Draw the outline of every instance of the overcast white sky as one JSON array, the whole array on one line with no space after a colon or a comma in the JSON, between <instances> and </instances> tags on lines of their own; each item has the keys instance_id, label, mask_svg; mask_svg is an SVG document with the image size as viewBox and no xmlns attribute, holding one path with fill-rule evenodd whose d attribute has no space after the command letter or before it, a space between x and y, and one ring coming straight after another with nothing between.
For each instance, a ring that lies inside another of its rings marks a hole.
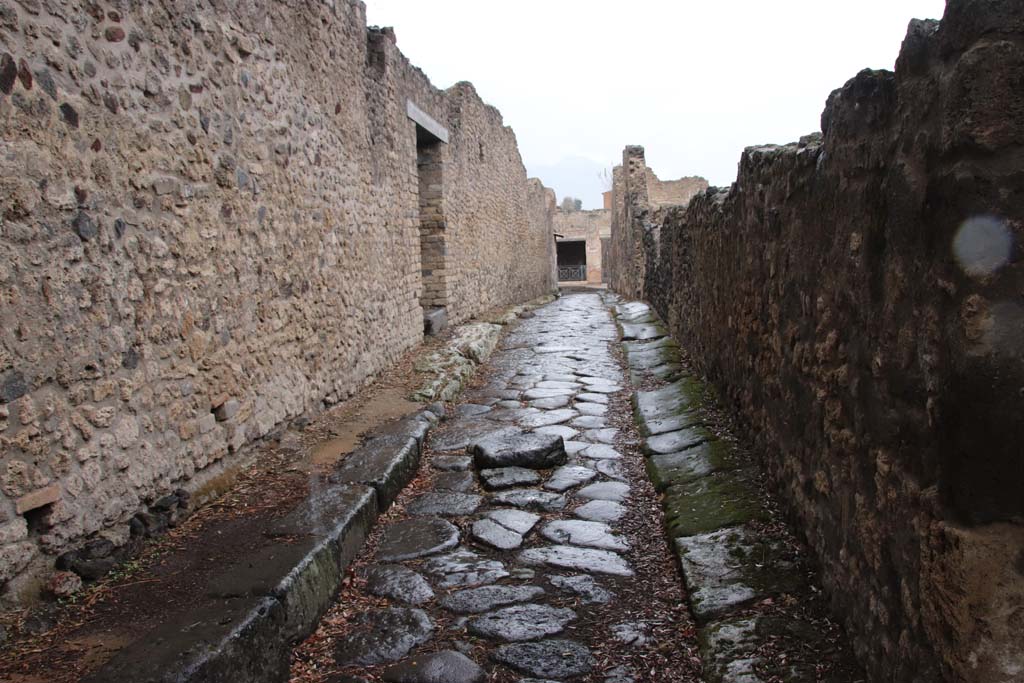
<instances>
[{"instance_id":1,"label":"overcast white sky","mask_svg":"<svg viewBox=\"0 0 1024 683\"><path fill-rule=\"evenodd\" d=\"M649 164L662 179L701 174L716 186L733 182L741 150L748 145L789 142L820 128L820 114L828 94L865 67L892 69L911 18L942 18L944 0L604 0L519 0L513 3L478 0L366 0L368 24L395 27L399 48L442 89L462 80L472 81L485 101L498 107L515 131L529 175L540 177L560 195L581 196L588 209L600 206L598 171L619 163L626 144L644 144Z\"/></svg>"}]
</instances>

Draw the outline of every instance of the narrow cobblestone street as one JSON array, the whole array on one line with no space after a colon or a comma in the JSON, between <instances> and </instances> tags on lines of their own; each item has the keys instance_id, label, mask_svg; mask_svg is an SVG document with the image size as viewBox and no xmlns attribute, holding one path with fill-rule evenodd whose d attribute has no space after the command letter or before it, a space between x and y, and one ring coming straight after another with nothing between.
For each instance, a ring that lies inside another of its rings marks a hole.
<instances>
[{"instance_id":1,"label":"narrow cobblestone street","mask_svg":"<svg viewBox=\"0 0 1024 683\"><path fill-rule=\"evenodd\" d=\"M569 680L614 682L699 680L695 634L677 571L664 538L661 508L645 473L629 401L628 380L617 353L618 330L599 293L575 293L538 310L510 332L485 368L482 385L470 390L446 422L433 433L421 472L384 518L353 568L353 577L316 632L293 654L293 680L347 682L378 680L412 683Z\"/></svg>"}]
</instances>

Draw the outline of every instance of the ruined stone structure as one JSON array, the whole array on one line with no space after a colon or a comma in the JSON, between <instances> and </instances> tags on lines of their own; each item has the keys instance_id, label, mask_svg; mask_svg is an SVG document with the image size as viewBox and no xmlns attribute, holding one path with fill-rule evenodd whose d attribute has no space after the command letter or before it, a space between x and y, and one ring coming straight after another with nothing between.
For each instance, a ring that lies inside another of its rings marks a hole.
<instances>
[{"instance_id":1,"label":"ruined stone structure","mask_svg":"<svg viewBox=\"0 0 1024 683\"><path fill-rule=\"evenodd\" d=\"M0 126L2 130L0 255L0 582L9 597L27 589L29 579L53 564L53 557L98 533L124 543L132 516L175 488L198 488L240 449L291 419L343 400L422 339L424 309L443 307L455 323L492 307L524 301L552 290L551 194L536 182L528 182L513 133L466 82L440 91L397 50L393 31L366 29L364 4L355 0L292 3L74 2L3 0L0 4Z\"/></svg>"},{"instance_id":2,"label":"ruined stone structure","mask_svg":"<svg viewBox=\"0 0 1024 683\"><path fill-rule=\"evenodd\" d=\"M611 232L608 251L607 279L613 289L631 298L643 297L646 269L655 267L659 242L659 224L655 214L668 207L685 205L695 196L708 187L708 182L697 175L670 181L662 181L646 166L643 147L629 146L623 152L623 164L613 169L613 187L610 198L606 194L605 201L611 205Z\"/></svg>"},{"instance_id":3,"label":"ruined stone structure","mask_svg":"<svg viewBox=\"0 0 1024 683\"><path fill-rule=\"evenodd\" d=\"M559 209L553 215L553 229L560 249L565 249L560 245L581 244L585 258L584 281L588 284L600 284L603 280L602 260L611 234L611 212L607 210L567 211Z\"/></svg>"},{"instance_id":4,"label":"ruined stone structure","mask_svg":"<svg viewBox=\"0 0 1024 683\"><path fill-rule=\"evenodd\" d=\"M819 559L826 588L873 680L1009 683L1024 677L1024 459L1024 307L1022 146L1024 130L1024 9L1013 0L949 0L943 22L912 21L894 72L864 71L830 96L822 118L822 132L791 145L750 148L742 156L737 182L729 189L710 189L684 207L651 215L641 148L628 148L616 174L613 287L651 300L701 369L716 383L762 454L764 465Z\"/></svg>"}]
</instances>

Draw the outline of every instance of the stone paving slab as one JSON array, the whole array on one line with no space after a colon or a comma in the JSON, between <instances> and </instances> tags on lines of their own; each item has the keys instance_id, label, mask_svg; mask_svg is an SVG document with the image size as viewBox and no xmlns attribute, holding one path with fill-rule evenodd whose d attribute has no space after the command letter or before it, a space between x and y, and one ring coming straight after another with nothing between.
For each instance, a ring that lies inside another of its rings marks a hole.
<instances>
[{"instance_id":1,"label":"stone paving slab","mask_svg":"<svg viewBox=\"0 0 1024 683\"><path fill-rule=\"evenodd\" d=\"M770 661L762 654L767 647L778 649L780 642L787 651L817 653L831 649L823 640L821 631L816 625L794 618L778 615L764 616L744 616L732 617L708 624L701 634L700 651L704 665L704 676L707 683L818 683L821 679L817 671L820 660L813 654L802 659L791 659L782 665Z\"/></svg>"},{"instance_id":2,"label":"stone paving slab","mask_svg":"<svg viewBox=\"0 0 1024 683\"><path fill-rule=\"evenodd\" d=\"M652 482L658 490L662 491L673 485L687 484L717 472L738 469L742 464L733 446L727 442L716 439L702 443L685 451L650 455L646 461L646 468Z\"/></svg>"},{"instance_id":3,"label":"stone paving slab","mask_svg":"<svg viewBox=\"0 0 1024 683\"><path fill-rule=\"evenodd\" d=\"M714 433L702 426L694 426L649 436L645 441L644 449L647 453L662 454L683 451L715 438Z\"/></svg>"},{"instance_id":4,"label":"stone paving slab","mask_svg":"<svg viewBox=\"0 0 1024 683\"><path fill-rule=\"evenodd\" d=\"M636 413L641 427L647 423L677 416L687 412L699 409L707 399L707 391L703 384L687 376L661 388L650 391L640 391L635 394Z\"/></svg>"},{"instance_id":5,"label":"stone paving slab","mask_svg":"<svg viewBox=\"0 0 1024 683\"><path fill-rule=\"evenodd\" d=\"M387 683L483 683L486 678L486 672L468 657L457 651L449 650L415 657L394 665L384 671L383 680Z\"/></svg>"},{"instance_id":6,"label":"stone paving slab","mask_svg":"<svg viewBox=\"0 0 1024 683\"><path fill-rule=\"evenodd\" d=\"M734 470L713 473L701 478L667 487L664 492L663 505L665 512L667 529L671 537L695 535L764 518L765 514L757 488L754 483L755 473L751 470Z\"/></svg>"},{"instance_id":7,"label":"stone paving slab","mask_svg":"<svg viewBox=\"0 0 1024 683\"><path fill-rule=\"evenodd\" d=\"M779 544L758 535L746 528L737 526L709 533L675 539L689 594L693 616L701 623L720 617L724 614L766 597L800 593L804 578L794 572L794 565L786 557L785 550Z\"/></svg>"}]
</instances>

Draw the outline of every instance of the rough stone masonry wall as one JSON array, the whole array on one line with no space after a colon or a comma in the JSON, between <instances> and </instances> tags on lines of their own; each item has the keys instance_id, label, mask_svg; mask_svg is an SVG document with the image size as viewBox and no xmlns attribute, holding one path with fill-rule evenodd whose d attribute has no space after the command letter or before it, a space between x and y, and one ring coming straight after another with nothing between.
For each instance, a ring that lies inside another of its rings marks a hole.
<instances>
[{"instance_id":1,"label":"rough stone masonry wall","mask_svg":"<svg viewBox=\"0 0 1024 683\"><path fill-rule=\"evenodd\" d=\"M669 321L673 333L718 386L763 454L768 472L822 563L822 579L874 681L1008 683L1024 678L1024 305L1024 7L1016 0L949 0L943 22L913 21L894 72L864 71L831 95L822 118L822 134L792 145L746 149L734 187L700 194L686 209L666 210L661 228L661 263L647 274L646 294ZM965 268L952 248L958 238L987 265Z\"/></svg>"},{"instance_id":2,"label":"rough stone masonry wall","mask_svg":"<svg viewBox=\"0 0 1024 683\"><path fill-rule=\"evenodd\" d=\"M602 283L602 239L609 239L611 232L611 210L566 211L559 209L554 213L553 224L554 234L563 236L558 241L585 240L586 248L587 283L594 284Z\"/></svg>"},{"instance_id":3,"label":"rough stone masonry wall","mask_svg":"<svg viewBox=\"0 0 1024 683\"><path fill-rule=\"evenodd\" d=\"M194 488L218 468L213 465L292 418L345 398L423 337L416 128L406 115L407 97L450 131L445 193L458 200L503 182L505 191L453 216L459 259L474 259L502 275L480 278L475 294L459 303L458 318L495 303L529 299L550 290L550 224L530 225L523 216L537 215L512 135L466 86L440 92L398 52L390 30L366 30L364 5L356 0L245 2L165 0L144 3L40 0L0 0L0 322L0 585L8 598L23 594L55 555L98 533L125 541L129 517L176 487ZM494 150L467 167L465 150ZM468 270L455 283L461 296L472 278Z\"/></svg>"},{"instance_id":4,"label":"rough stone masonry wall","mask_svg":"<svg viewBox=\"0 0 1024 683\"><path fill-rule=\"evenodd\" d=\"M449 127L460 132L446 147L445 175L451 180L445 183L444 207L450 268L448 274L449 320L460 322L491 308L526 301L551 292L554 288L549 257L553 239L549 216L541 222L531 221L531 208L539 199L544 213L550 213L546 199L531 192L513 131L504 125L499 111L481 101L471 84L462 82L447 90Z\"/></svg>"},{"instance_id":5,"label":"rough stone masonry wall","mask_svg":"<svg viewBox=\"0 0 1024 683\"><path fill-rule=\"evenodd\" d=\"M607 280L615 291L636 299L644 296L646 273L656 267L660 240L660 211L673 206L684 206L696 195L708 187L707 180L697 175L669 181L661 181L646 164L644 147L628 145L623 152L623 164L613 169L611 200L611 237Z\"/></svg>"},{"instance_id":6,"label":"rough stone masonry wall","mask_svg":"<svg viewBox=\"0 0 1024 683\"><path fill-rule=\"evenodd\" d=\"M654 209L670 206L686 205L693 197L707 188L708 184L707 180L698 176L691 176L673 180L661 181L651 169L646 168L646 181L649 206Z\"/></svg>"}]
</instances>

